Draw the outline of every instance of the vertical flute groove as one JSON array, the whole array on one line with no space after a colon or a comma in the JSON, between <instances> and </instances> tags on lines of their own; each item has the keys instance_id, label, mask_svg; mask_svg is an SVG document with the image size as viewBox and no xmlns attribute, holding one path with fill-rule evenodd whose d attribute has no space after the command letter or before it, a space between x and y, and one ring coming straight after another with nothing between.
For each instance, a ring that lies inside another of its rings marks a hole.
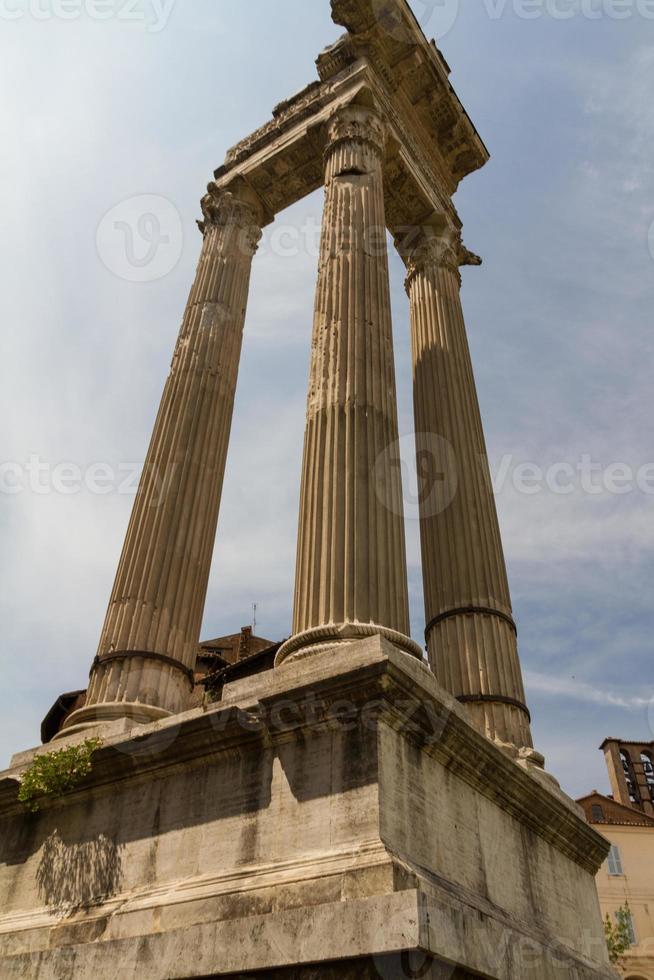
<instances>
[{"instance_id":1,"label":"vertical flute groove","mask_svg":"<svg viewBox=\"0 0 654 980\"><path fill-rule=\"evenodd\" d=\"M261 235L262 216L257 202L211 186L203 202L203 244L195 281L191 289L129 525L90 682L85 707L68 719L67 726L124 716L144 719L182 711L188 702L190 673L195 663L216 532L235 395L252 261Z\"/></svg>"},{"instance_id":2,"label":"vertical flute groove","mask_svg":"<svg viewBox=\"0 0 654 980\"><path fill-rule=\"evenodd\" d=\"M532 741L523 685L497 513L490 480L483 429L460 298L460 280L456 250L451 241L426 230L408 256L407 288L411 305L415 424L419 449L430 451L431 478L443 480L446 493L439 506L434 506L432 496L421 494L421 535L428 651L432 668L439 682L454 695L466 701L474 724L491 739L530 750ZM437 473L440 460L445 460L445 473Z\"/></svg>"},{"instance_id":3,"label":"vertical flute groove","mask_svg":"<svg viewBox=\"0 0 654 980\"><path fill-rule=\"evenodd\" d=\"M417 657L421 650L409 640L409 616L401 474L393 456L397 453L398 430L383 187L384 127L374 110L350 107L338 111L330 122L325 173L325 201L314 318L298 538L293 637L280 649L277 662L328 648L361 635L384 634Z\"/></svg>"}]
</instances>

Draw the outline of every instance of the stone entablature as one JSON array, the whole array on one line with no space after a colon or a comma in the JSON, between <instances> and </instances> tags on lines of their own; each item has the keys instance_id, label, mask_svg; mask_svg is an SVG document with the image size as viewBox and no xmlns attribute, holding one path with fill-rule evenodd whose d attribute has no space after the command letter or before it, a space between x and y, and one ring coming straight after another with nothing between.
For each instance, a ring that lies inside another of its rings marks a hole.
<instances>
[{"instance_id":1,"label":"stone entablature","mask_svg":"<svg viewBox=\"0 0 654 980\"><path fill-rule=\"evenodd\" d=\"M490 158L487 150L449 81L449 68L435 45L427 41L407 4L392 0L379 0L345 4L336 0L332 4L334 20L348 28L348 33L318 57L317 66L321 82L313 82L298 94L275 108L273 119L228 152L225 164L217 173L222 178L231 169L274 144L285 142L299 122L309 126L321 121L320 108L338 99L346 84L356 82L359 68L367 65L379 86L378 96L391 119L400 123L396 136L399 145L409 143L431 176L431 191L437 188L445 205L464 177L482 167ZM315 187L308 183L305 191L296 191L300 198L320 186L320 173L315 171Z\"/></svg>"},{"instance_id":2,"label":"stone entablature","mask_svg":"<svg viewBox=\"0 0 654 980\"><path fill-rule=\"evenodd\" d=\"M406 228L432 222L434 213L455 227L461 227L451 198L462 178L486 164L489 154L448 80L449 70L435 45L428 43L405 2L380 0L375 11L355 18L337 3L333 4L336 20L348 26L351 32L317 58L320 80L277 107L271 121L228 151L225 164L214 173L219 186L227 186L237 176L244 177L274 215L317 189L323 181L322 157L327 140L327 121L337 106L351 102L364 102L372 97L389 125L388 160L385 169L386 210L388 225L394 235L401 235Z\"/></svg>"}]
</instances>

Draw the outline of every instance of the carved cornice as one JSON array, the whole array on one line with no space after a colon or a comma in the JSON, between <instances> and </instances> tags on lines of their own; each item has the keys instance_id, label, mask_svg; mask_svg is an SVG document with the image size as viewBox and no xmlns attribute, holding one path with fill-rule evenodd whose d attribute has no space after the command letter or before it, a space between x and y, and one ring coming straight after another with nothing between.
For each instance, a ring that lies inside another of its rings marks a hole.
<instances>
[{"instance_id":1,"label":"carved cornice","mask_svg":"<svg viewBox=\"0 0 654 980\"><path fill-rule=\"evenodd\" d=\"M332 18L336 23L342 25L352 34L361 33L370 27L374 20L373 8L370 0L335 0L331 0Z\"/></svg>"},{"instance_id":2,"label":"carved cornice","mask_svg":"<svg viewBox=\"0 0 654 980\"><path fill-rule=\"evenodd\" d=\"M450 69L435 43L429 43L406 0L332 0L332 18L347 29L349 33L320 55L317 63L320 79L327 80L357 59L366 59L384 81L390 92L399 96L407 109L411 108L415 120L424 130L434 150L443 160L451 194L464 177L484 165L490 155L450 83Z\"/></svg>"},{"instance_id":3,"label":"carved cornice","mask_svg":"<svg viewBox=\"0 0 654 980\"><path fill-rule=\"evenodd\" d=\"M312 82L301 91L289 99L277 105L273 111L273 118L250 135L242 140L227 152L225 162L225 168L230 166L259 147L266 144L269 139L279 136L289 122L295 122L303 117L307 110L314 108L320 102L321 90L321 82Z\"/></svg>"},{"instance_id":4,"label":"carved cornice","mask_svg":"<svg viewBox=\"0 0 654 980\"><path fill-rule=\"evenodd\" d=\"M357 102L362 108L370 105L369 94L387 129L388 141L384 171L385 204L389 227L395 235L408 226L420 227L429 222L430 213L437 210L454 228L459 224L451 197L463 176L484 165L489 156L450 83L448 67L438 49L427 41L406 0L333 0L334 19L346 26L350 32L325 50L316 61L321 82L314 82L275 108L271 120L228 152L225 164L217 169L214 176L220 186L231 190L234 179L244 178L272 217L321 186L324 178L324 156L330 116L340 107Z\"/></svg>"},{"instance_id":5,"label":"carved cornice","mask_svg":"<svg viewBox=\"0 0 654 980\"><path fill-rule=\"evenodd\" d=\"M356 61L356 52L350 43L348 35L344 35L337 42L323 50L316 60L316 65L320 79L324 82L334 77L346 69Z\"/></svg>"},{"instance_id":6,"label":"carved cornice","mask_svg":"<svg viewBox=\"0 0 654 980\"><path fill-rule=\"evenodd\" d=\"M410 53L395 61L397 44L379 26L354 35L346 35L320 55L316 62L322 82L327 82L357 63L367 62L389 96L387 103L389 107L398 100L391 113L397 118L410 109L418 126L406 126L406 119L401 120L400 131L403 139L413 152L430 161L427 169L439 171L438 185L444 184L451 194L467 174L480 168L488 160L488 155L473 125L448 82L448 73L440 53L429 48L429 58L415 45L407 49ZM418 150L418 142L424 142L427 152Z\"/></svg>"},{"instance_id":7,"label":"carved cornice","mask_svg":"<svg viewBox=\"0 0 654 980\"><path fill-rule=\"evenodd\" d=\"M261 210L252 203L241 198L235 192L221 189L213 182L208 185L208 193L202 198L201 205L204 220L197 224L204 235L212 228L232 228L237 232L241 233L241 239L246 247L255 252L262 237L262 227L263 221Z\"/></svg>"}]
</instances>

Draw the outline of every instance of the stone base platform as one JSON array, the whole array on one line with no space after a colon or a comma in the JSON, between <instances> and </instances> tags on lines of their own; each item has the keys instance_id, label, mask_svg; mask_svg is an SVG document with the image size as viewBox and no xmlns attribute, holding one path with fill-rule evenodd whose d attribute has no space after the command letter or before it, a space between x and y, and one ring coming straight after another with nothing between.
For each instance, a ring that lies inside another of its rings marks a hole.
<instances>
[{"instance_id":1,"label":"stone base platform","mask_svg":"<svg viewBox=\"0 0 654 980\"><path fill-rule=\"evenodd\" d=\"M129 732L108 730L90 776L65 799L45 803L38 814L30 814L16 800L19 777L31 754L17 756L15 767L0 775L0 976L5 980L104 980L169 980L196 977L259 977L277 980L496 978L500 980L607 980L615 976L608 964L594 876L609 847L584 821L576 806L543 775L512 760L470 726L464 709L439 688L428 669L381 638L374 637L228 685L221 703Z\"/></svg>"}]
</instances>

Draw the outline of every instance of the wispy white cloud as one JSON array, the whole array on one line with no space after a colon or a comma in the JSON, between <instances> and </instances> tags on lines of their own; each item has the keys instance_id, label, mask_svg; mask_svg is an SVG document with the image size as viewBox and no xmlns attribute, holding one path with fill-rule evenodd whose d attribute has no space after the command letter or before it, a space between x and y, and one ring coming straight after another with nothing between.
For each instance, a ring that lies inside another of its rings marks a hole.
<instances>
[{"instance_id":1,"label":"wispy white cloud","mask_svg":"<svg viewBox=\"0 0 654 980\"><path fill-rule=\"evenodd\" d=\"M529 670L525 672L525 682L528 693L541 694L557 698L567 698L583 703L616 708L621 708L627 711L642 711L642 709L654 708L654 691L651 697L635 696L626 696L597 688L588 683L578 680L574 677L566 678L543 674Z\"/></svg>"},{"instance_id":2,"label":"wispy white cloud","mask_svg":"<svg viewBox=\"0 0 654 980\"><path fill-rule=\"evenodd\" d=\"M546 488L532 496L522 494L508 484L498 496L498 506L502 522L505 547L510 560L530 565L588 561L614 566L618 563L633 566L640 561L650 561L654 552L654 522L652 516L654 497L642 493L636 488L626 496L615 496L605 492L597 496L589 495L579 488L571 495L554 494ZM543 458L544 469L549 465L547 458ZM532 455L527 459L534 460L540 457Z\"/></svg>"}]
</instances>

